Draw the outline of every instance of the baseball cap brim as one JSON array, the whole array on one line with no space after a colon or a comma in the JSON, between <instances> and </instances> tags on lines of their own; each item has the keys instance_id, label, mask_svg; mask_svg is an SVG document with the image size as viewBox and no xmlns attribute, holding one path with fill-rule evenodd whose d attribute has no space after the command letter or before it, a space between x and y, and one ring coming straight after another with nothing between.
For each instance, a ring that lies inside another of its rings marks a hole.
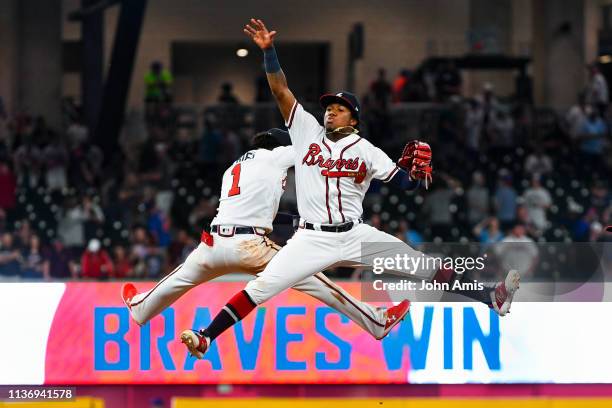
<instances>
[{"instance_id":1,"label":"baseball cap brim","mask_svg":"<svg viewBox=\"0 0 612 408\"><path fill-rule=\"evenodd\" d=\"M339 96L335 94L325 94L320 97L320 106L325 109L329 105L333 103L338 103L345 106L350 109L352 113L356 116L358 115L356 108L349 99Z\"/></svg>"}]
</instances>

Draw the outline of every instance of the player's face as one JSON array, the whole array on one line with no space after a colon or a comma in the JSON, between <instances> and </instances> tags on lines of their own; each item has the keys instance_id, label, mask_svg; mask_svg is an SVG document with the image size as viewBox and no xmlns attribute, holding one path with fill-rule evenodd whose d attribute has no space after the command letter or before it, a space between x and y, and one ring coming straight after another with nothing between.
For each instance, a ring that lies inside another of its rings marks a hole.
<instances>
[{"instance_id":1,"label":"player's face","mask_svg":"<svg viewBox=\"0 0 612 408\"><path fill-rule=\"evenodd\" d=\"M336 103L332 103L326 107L324 118L324 123L326 130L330 131L340 127L347 126L355 126L358 122L352 118L351 112L346 106Z\"/></svg>"}]
</instances>

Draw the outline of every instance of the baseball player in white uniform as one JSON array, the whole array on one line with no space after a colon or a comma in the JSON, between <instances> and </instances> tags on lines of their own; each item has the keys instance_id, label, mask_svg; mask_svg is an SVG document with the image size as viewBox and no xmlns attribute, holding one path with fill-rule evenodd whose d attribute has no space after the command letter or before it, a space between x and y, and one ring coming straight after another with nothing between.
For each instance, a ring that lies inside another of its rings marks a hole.
<instances>
[{"instance_id":1,"label":"baseball player in white uniform","mask_svg":"<svg viewBox=\"0 0 612 408\"><path fill-rule=\"evenodd\" d=\"M254 149L247 152L233 163L225 172L223 178L218 212L211 224L211 233L203 232L200 244L187 258L184 262L147 292L139 293L133 284L127 282L122 289L122 297L135 323L142 325L164 310L193 287L225 274L236 272L255 274L260 273L281 248L265 236L272 231L272 223L276 215L286 179L287 169L294 164L294 151L292 146L280 146L278 139L290 135L278 128L257 134L254 140ZM384 310L360 301L332 282L322 272L295 283L294 288L315 298L344 314L377 339L382 339L408 310L407 303ZM233 313L230 306L228 312Z\"/></svg>"},{"instance_id":2,"label":"baseball player in white uniform","mask_svg":"<svg viewBox=\"0 0 612 408\"><path fill-rule=\"evenodd\" d=\"M236 294L205 329L199 331L185 330L182 335L189 350L196 356L203 356L212 341L224 331L243 318L257 306L284 290L325 269L341 265L348 266L364 265L364 260L381 253L364 253L370 250L363 243L391 243L405 246L405 253L415 257L424 256L393 236L362 223L362 201L372 179L388 182L393 179L406 178L410 188L416 188L421 181L427 187L431 180L431 149L426 143L414 141L407 145L396 164L385 153L358 134L360 107L356 97L348 92L323 95L319 101L325 110L324 127L299 104L290 90L274 49L273 42L276 31L268 31L262 20L252 20L243 30L264 51L264 64L269 84L287 126L295 152L296 189L300 219L299 228L295 234L255 279L249 282L244 290ZM518 273L511 271L505 280L480 291L459 291L464 295L491 305L501 316L507 312L519 282ZM414 278L449 282L458 276L451 270L420 269L410 276Z\"/></svg>"}]
</instances>

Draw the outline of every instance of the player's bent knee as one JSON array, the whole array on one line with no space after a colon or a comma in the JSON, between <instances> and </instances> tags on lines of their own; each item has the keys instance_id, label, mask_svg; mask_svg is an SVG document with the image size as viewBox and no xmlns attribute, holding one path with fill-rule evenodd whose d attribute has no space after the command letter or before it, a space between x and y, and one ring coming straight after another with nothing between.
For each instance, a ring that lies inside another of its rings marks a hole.
<instances>
[{"instance_id":1,"label":"player's bent knee","mask_svg":"<svg viewBox=\"0 0 612 408\"><path fill-rule=\"evenodd\" d=\"M266 290L265 291L266 286L265 282L256 280L249 281L245 289L245 290L253 302L254 302L258 305L262 304L271 298L273 294Z\"/></svg>"}]
</instances>

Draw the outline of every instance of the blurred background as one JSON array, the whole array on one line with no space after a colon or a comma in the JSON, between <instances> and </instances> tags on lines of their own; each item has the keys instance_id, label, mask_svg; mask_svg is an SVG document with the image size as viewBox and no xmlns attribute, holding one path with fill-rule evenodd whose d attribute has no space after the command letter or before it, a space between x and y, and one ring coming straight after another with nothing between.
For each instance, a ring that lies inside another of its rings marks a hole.
<instances>
[{"instance_id":1,"label":"blurred background","mask_svg":"<svg viewBox=\"0 0 612 408\"><path fill-rule=\"evenodd\" d=\"M612 0L411 0L309 2L165 0L1 0L0 5L0 282L58 281L157 280L169 273L199 242L199 235L215 216L222 172L245 151L255 132L284 125L267 86L260 52L241 31L251 17L262 18L270 29L277 30L276 47L291 89L308 111L321 118L318 98L323 92L349 90L359 95L363 108L360 133L396 159L407 141L418 138L431 144L434 152L434 183L430 189L408 194L396 187L373 183L364 203L366 221L417 247L426 242L494 243L510 239L538 242L609 242L612 207L612 147L609 84L612 79ZM120 389L132 402L108 406L140 406L155 390ZM279 211L297 215L295 191L291 177ZM307 387L255 390L251 395L308 394ZM279 221L271 238L282 244L292 235L292 225ZM327 272L335 279L357 280L360 272L341 268ZM384 395L384 388L360 386L346 395ZM181 392L232 394L232 388L202 387ZM165 397L150 403L168 407L172 391L164 391ZM419 388L420 396L433 391Z\"/></svg>"}]
</instances>

